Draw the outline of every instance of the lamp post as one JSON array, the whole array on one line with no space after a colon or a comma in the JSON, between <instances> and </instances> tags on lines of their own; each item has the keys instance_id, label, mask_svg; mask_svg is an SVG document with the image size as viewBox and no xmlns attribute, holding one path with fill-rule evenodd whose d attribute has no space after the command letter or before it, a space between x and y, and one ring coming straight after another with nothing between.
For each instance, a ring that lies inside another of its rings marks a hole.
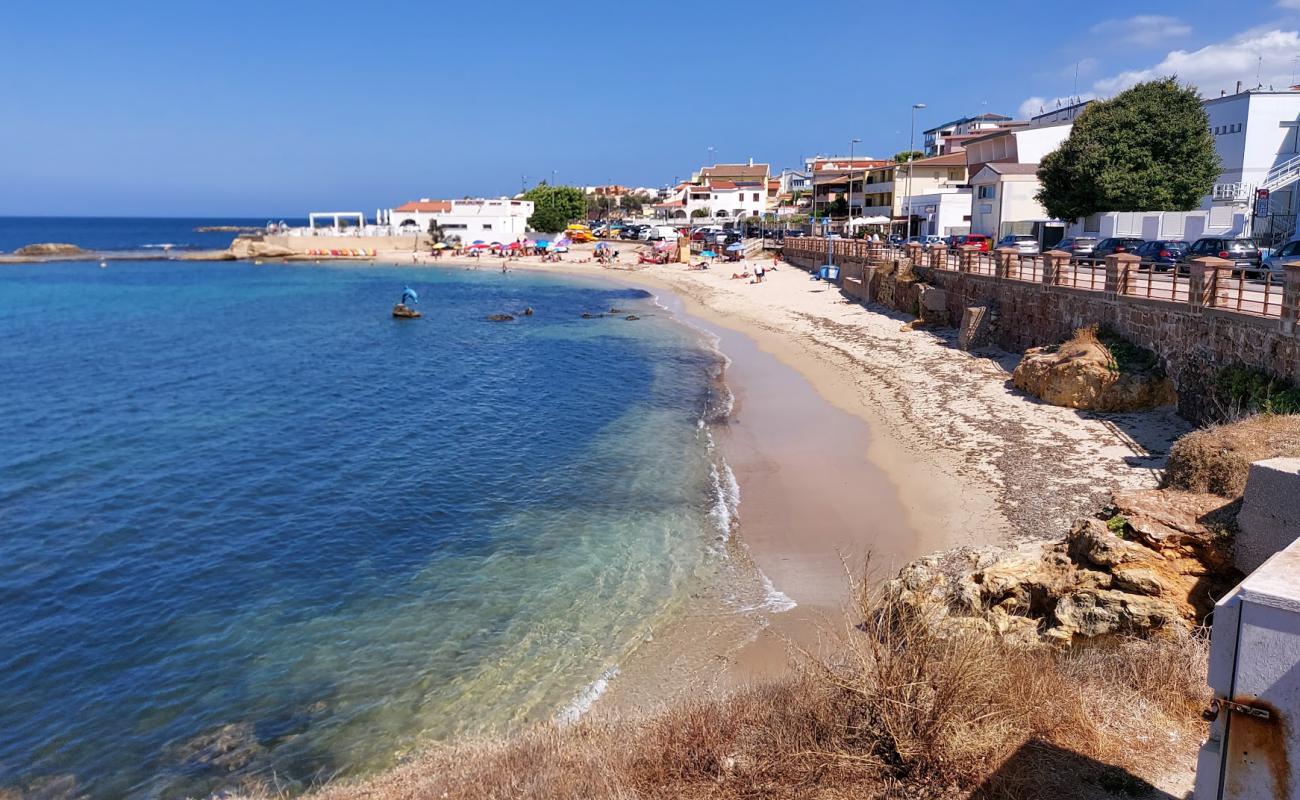
<instances>
[{"instance_id":1,"label":"lamp post","mask_svg":"<svg viewBox=\"0 0 1300 800\"><path fill-rule=\"evenodd\" d=\"M852 214L852 208L851 204L852 196L852 184L855 160L854 159L855 145L862 140L858 138L854 138L850 140L850 161L848 174L849 179L846 194L846 203L848 215L848 219L846 223L846 233L851 228ZM865 190L865 182L862 190Z\"/></svg>"},{"instance_id":2,"label":"lamp post","mask_svg":"<svg viewBox=\"0 0 1300 800\"><path fill-rule=\"evenodd\" d=\"M908 169L907 180L907 225L905 241L911 237L912 221L912 164L914 152L915 115L917 110L926 108L925 103L914 103L911 108L911 129L909 137L909 146L907 162Z\"/></svg>"}]
</instances>

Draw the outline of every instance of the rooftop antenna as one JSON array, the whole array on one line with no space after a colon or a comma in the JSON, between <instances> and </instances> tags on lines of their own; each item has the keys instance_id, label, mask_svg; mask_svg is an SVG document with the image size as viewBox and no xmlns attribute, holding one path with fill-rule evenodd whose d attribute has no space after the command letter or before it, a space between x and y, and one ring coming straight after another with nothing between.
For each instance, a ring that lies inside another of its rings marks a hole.
<instances>
[{"instance_id":1,"label":"rooftop antenna","mask_svg":"<svg viewBox=\"0 0 1300 800\"><path fill-rule=\"evenodd\" d=\"M1077 60L1074 71L1073 95L1078 95L1078 81L1079 63Z\"/></svg>"},{"instance_id":2,"label":"rooftop antenna","mask_svg":"<svg viewBox=\"0 0 1300 800\"><path fill-rule=\"evenodd\" d=\"M1257 57L1257 88L1262 87L1262 83L1260 79L1262 68L1262 55Z\"/></svg>"}]
</instances>

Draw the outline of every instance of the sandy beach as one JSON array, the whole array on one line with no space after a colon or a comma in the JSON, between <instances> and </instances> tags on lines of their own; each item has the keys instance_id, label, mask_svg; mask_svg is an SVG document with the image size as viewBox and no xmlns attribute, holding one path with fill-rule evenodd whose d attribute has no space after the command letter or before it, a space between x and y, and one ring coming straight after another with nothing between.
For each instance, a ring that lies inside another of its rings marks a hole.
<instances>
[{"instance_id":1,"label":"sandy beach","mask_svg":"<svg viewBox=\"0 0 1300 800\"><path fill-rule=\"evenodd\" d=\"M843 629L849 572L858 575L870 555L872 579L884 579L912 558L959 546L1005 545L1062 535L1074 517L1097 509L1114 489L1154 485L1172 440L1189 428L1171 409L1144 413L1100 415L1045 405L1012 389L1009 375L1018 357L998 351L970 354L956 348L954 330L905 330L906 315L845 300L836 289L784 264L758 284L730 277L757 262L721 265L695 272L680 264L608 269L589 260L591 246L579 246L562 262L514 259L507 268L602 277L652 290L672 313L714 337L729 362L725 378L737 402L718 439L740 485L741 503L732 557L751 562L795 608L765 609L744 622L708 591L694 598L675 623L649 637L627 657L591 713L616 714L659 707L685 695L762 680L786 670L794 645L817 652L830 633ZM404 253L397 263L439 264L456 268L501 269L498 258L432 260Z\"/></svg>"}]
</instances>

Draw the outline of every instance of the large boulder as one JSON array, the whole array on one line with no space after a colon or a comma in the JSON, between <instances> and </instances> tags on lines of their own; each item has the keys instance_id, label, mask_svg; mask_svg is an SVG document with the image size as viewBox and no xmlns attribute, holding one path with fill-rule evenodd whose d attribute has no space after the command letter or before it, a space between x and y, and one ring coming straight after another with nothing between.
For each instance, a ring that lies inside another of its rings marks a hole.
<instances>
[{"instance_id":1,"label":"large boulder","mask_svg":"<svg viewBox=\"0 0 1300 800\"><path fill-rule=\"evenodd\" d=\"M1085 329L1076 333L1075 337L1058 347L1029 349L1012 375L1016 387L1050 404L1085 410L1119 412L1151 408L1174 404L1177 399L1172 381L1159 370L1123 371L1106 345L1099 341L1095 333Z\"/></svg>"},{"instance_id":2,"label":"large boulder","mask_svg":"<svg viewBox=\"0 0 1300 800\"><path fill-rule=\"evenodd\" d=\"M259 238L241 237L236 238L230 245L229 251L235 259L281 258L299 255L298 251L282 245L267 242Z\"/></svg>"}]
</instances>

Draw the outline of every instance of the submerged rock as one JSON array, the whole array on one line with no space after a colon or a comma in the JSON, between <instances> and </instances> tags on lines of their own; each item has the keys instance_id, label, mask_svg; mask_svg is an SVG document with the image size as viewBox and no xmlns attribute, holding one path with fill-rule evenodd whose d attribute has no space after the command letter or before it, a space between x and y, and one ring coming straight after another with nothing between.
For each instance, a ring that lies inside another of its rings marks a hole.
<instances>
[{"instance_id":1,"label":"submerged rock","mask_svg":"<svg viewBox=\"0 0 1300 800\"><path fill-rule=\"evenodd\" d=\"M534 314L534 310L530 307L526 307L522 312L523 316L531 316Z\"/></svg>"},{"instance_id":2,"label":"submerged rock","mask_svg":"<svg viewBox=\"0 0 1300 800\"><path fill-rule=\"evenodd\" d=\"M640 317L636 315L629 315L625 317L625 319L631 321L635 321L640 319Z\"/></svg>"},{"instance_id":3,"label":"submerged rock","mask_svg":"<svg viewBox=\"0 0 1300 800\"><path fill-rule=\"evenodd\" d=\"M495 313L497 314L492 314L487 317L487 321L511 321L515 320L515 317L509 314L501 313Z\"/></svg>"}]
</instances>

